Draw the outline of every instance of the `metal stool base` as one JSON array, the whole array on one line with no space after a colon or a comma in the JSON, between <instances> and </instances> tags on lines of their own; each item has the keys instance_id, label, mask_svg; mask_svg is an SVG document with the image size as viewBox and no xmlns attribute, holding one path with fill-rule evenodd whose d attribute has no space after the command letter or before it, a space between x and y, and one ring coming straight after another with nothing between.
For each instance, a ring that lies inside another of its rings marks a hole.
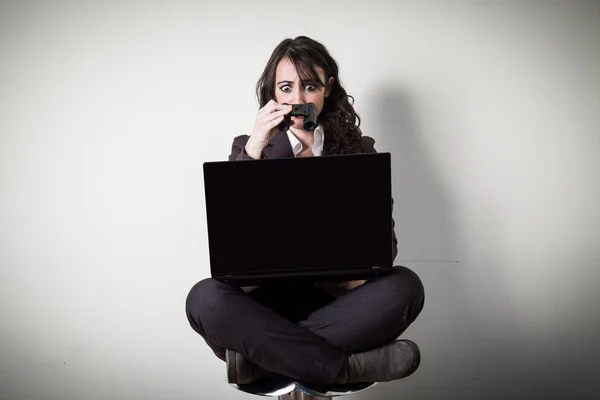
<instances>
[{"instance_id":1,"label":"metal stool base","mask_svg":"<svg viewBox=\"0 0 600 400\"><path fill-rule=\"evenodd\" d=\"M365 390L375 385L377 383L363 383L343 385L330 385L326 386L299 382L289 379L269 379L249 384L238 384L230 383L231 386L241 391L251 394L268 397L276 397L280 400L306 400L310 399L317 400L330 400L334 397L352 394Z\"/></svg>"}]
</instances>

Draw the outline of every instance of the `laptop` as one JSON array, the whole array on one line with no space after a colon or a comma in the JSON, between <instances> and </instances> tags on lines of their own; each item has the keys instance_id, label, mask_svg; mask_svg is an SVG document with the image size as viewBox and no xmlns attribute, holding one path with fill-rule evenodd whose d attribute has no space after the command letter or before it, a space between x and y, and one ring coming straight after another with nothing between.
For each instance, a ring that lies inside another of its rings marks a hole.
<instances>
[{"instance_id":1,"label":"laptop","mask_svg":"<svg viewBox=\"0 0 600 400\"><path fill-rule=\"evenodd\" d=\"M331 156L205 162L203 166L207 227L211 276L220 281L233 283L240 286L250 286L293 281L340 281L366 279L393 271L393 247L391 157L390 153L369 153Z\"/></svg>"}]
</instances>

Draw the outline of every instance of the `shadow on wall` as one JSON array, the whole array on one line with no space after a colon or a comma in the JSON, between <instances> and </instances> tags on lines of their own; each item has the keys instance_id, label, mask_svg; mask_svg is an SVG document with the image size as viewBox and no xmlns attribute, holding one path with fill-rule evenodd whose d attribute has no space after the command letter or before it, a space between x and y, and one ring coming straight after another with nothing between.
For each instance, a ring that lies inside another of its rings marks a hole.
<instances>
[{"instance_id":1,"label":"shadow on wall","mask_svg":"<svg viewBox=\"0 0 600 400\"><path fill-rule=\"evenodd\" d=\"M431 385L431 380L435 378L436 386L457 387L457 391L470 380L477 380L477 366L469 347L473 339L475 318L473 314L467 293L467 272L458 255L462 254L455 218L456 213L433 160L427 149L417 126L409 97L400 89L385 89L376 91L374 104L376 108L374 128L380 138L375 145L378 152L389 151L392 155L392 181L395 204L394 211L398 241L398 254L395 265L404 265L414 270L422 279L425 289L425 306L420 316L404 335L416 341L421 347L423 359L420 369L412 380L411 389L402 381L392 384L413 391L421 383Z\"/></svg>"},{"instance_id":2,"label":"shadow on wall","mask_svg":"<svg viewBox=\"0 0 600 400\"><path fill-rule=\"evenodd\" d=\"M395 265L405 265L414 270L422 279L425 289L425 306L420 316L404 335L416 341L421 346L423 359L420 369L409 383L401 380L389 386L382 386L382 390L401 388L417 398L435 398L443 388L444 397L457 398L475 398L483 394L491 398L502 398L516 395L521 396L541 388L532 382L539 364L529 357L531 342L515 317L519 314L519 308L510 297L509 282L502 272L503 262L486 259L460 259L471 252L474 245L461 242L463 232L455 198L448 191L450 186L442 181L443 176L436 161L428 150L415 118L415 113L409 95L399 89L384 89L376 92L375 102L377 123L373 126L380 138L376 144L377 152L388 151L392 154L392 180L395 204L394 216L399 244ZM488 206L485 213L484 242L502 240L499 216ZM451 123L465 127L467 122L458 120ZM452 135L453 127L446 132Z\"/></svg>"}]
</instances>

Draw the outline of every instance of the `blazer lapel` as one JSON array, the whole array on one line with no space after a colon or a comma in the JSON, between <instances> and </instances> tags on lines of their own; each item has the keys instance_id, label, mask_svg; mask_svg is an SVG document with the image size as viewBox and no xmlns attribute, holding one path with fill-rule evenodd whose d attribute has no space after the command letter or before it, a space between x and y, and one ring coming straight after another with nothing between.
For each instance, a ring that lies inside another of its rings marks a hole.
<instances>
[{"instance_id":1,"label":"blazer lapel","mask_svg":"<svg viewBox=\"0 0 600 400\"><path fill-rule=\"evenodd\" d=\"M263 149L263 153L265 156L265 158L295 158L292 148L291 143L286 132L279 129L273 137L272 137L267 146ZM322 156L329 155L325 143L321 154Z\"/></svg>"},{"instance_id":2,"label":"blazer lapel","mask_svg":"<svg viewBox=\"0 0 600 400\"><path fill-rule=\"evenodd\" d=\"M294 157L292 147L286 132L279 129L276 134L272 137L267 146L263 149L263 153L265 156L265 158L283 158Z\"/></svg>"}]
</instances>

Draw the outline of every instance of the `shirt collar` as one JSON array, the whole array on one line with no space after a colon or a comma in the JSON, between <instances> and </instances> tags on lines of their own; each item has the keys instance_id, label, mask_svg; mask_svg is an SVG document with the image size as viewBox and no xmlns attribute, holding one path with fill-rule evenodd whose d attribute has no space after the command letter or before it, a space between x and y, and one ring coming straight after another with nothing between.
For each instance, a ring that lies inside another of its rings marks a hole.
<instances>
[{"instance_id":1,"label":"shirt collar","mask_svg":"<svg viewBox=\"0 0 600 400\"><path fill-rule=\"evenodd\" d=\"M324 143L324 130L320 123L314 131L314 141L312 151L314 156L319 156L322 154ZM294 156L297 156L303 149L302 144L296 136L288 128L287 134L291 144Z\"/></svg>"}]
</instances>

